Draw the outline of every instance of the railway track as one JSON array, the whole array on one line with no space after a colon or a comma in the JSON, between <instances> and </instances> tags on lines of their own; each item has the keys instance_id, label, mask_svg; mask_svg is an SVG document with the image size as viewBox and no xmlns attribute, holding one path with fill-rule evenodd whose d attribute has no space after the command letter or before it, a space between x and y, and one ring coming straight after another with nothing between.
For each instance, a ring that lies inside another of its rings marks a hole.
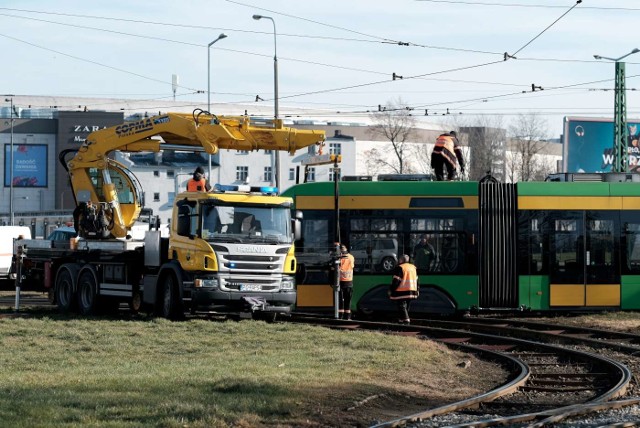
<instances>
[{"instance_id":1,"label":"railway track","mask_svg":"<svg viewBox=\"0 0 640 428\"><path fill-rule=\"evenodd\" d=\"M555 426L564 420L576 420L586 414L640 404L640 400L628 391L636 392L640 389L627 366L631 366L635 372L640 371L640 336L624 333L519 320L480 318L465 321L415 320L413 325L409 326L378 322L346 321L299 315L295 315L291 321L317 324L340 329L365 329L435 340L467 352L474 352L507 368L512 374L508 381L492 390L466 400L404 416L391 421L380 421L376 426L402 426L429 427L450 425L464 427L501 425L518 426ZM21 295L20 305L23 313L35 310L55 310L45 294L28 292ZM0 308L14 308L15 293L1 293ZM16 316L10 312L3 316Z\"/></svg>"},{"instance_id":2,"label":"railway track","mask_svg":"<svg viewBox=\"0 0 640 428\"><path fill-rule=\"evenodd\" d=\"M399 326L394 324L367 322L352 322L336 320L320 320L310 317L295 319L301 322L311 322L338 328L378 330L436 340L454 346L464 345L467 351L474 350L479 353L489 351L516 359L527 368L529 374L525 383L519 385L516 391L503 385L491 391L491 395L485 394L435 409L426 409L422 412L404 416L395 420L379 422L375 427L400 426L432 427L449 425L474 427L499 425L518 426L550 426L566 418L578 416L600 410L636 404L636 399L609 401L624 395L632 380L632 373L625 365L611 358L592 352L535 341L511 337L505 333L504 320L498 325L495 334L489 334L494 326L489 322L478 327L480 331L471 331L474 324L441 321L432 322L440 326L424 325Z\"/></svg>"}]
</instances>

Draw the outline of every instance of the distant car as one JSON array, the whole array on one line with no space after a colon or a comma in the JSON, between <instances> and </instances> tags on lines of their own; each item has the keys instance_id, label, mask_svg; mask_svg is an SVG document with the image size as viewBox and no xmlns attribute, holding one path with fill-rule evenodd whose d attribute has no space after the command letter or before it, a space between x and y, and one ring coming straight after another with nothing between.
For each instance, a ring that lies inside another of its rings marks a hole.
<instances>
[{"instance_id":1,"label":"distant car","mask_svg":"<svg viewBox=\"0 0 640 428\"><path fill-rule=\"evenodd\" d=\"M31 239L31 229L26 226L0 226L0 279L10 278L9 277L14 251L14 240L21 237L24 239Z\"/></svg>"},{"instance_id":2,"label":"distant car","mask_svg":"<svg viewBox=\"0 0 640 428\"><path fill-rule=\"evenodd\" d=\"M362 270L373 269L387 273L391 273L397 264L398 244L395 238L371 237L373 238L356 239L352 240L350 253L354 256L356 263L356 270Z\"/></svg>"},{"instance_id":3,"label":"distant car","mask_svg":"<svg viewBox=\"0 0 640 428\"><path fill-rule=\"evenodd\" d=\"M69 242L70 239L76 237L77 233L74 227L66 226L62 226L52 231L46 239L52 241L62 241Z\"/></svg>"}]
</instances>

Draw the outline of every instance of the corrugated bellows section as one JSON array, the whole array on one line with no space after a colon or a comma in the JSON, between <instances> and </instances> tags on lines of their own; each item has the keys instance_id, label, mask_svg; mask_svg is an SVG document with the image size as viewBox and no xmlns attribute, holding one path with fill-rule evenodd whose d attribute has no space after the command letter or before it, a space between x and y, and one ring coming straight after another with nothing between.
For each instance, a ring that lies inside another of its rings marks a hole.
<instances>
[{"instance_id":1,"label":"corrugated bellows section","mask_svg":"<svg viewBox=\"0 0 640 428\"><path fill-rule=\"evenodd\" d=\"M517 249L517 193L515 184L501 183L491 176L487 176L479 182L479 203L480 209L479 220L479 303L481 308L516 308L518 300L517 267L516 259Z\"/></svg>"}]
</instances>

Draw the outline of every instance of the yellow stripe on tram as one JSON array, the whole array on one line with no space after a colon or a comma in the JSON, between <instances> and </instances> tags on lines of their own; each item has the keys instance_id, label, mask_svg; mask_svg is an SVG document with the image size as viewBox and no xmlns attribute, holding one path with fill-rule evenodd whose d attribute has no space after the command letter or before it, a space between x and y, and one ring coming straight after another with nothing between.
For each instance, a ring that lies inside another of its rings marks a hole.
<instances>
[{"instance_id":1,"label":"yellow stripe on tram","mask_svg":"<svg viewBox=\"0 0 640 428\"><path fill-rule=\"evenodd\" d=\"M615 197L608 196L598 197L576 196L520 196L518 199L518 209L523 210L609 210L638 209L640 206L640 197Z\"/></svg>"},{"instance_id":2,"label":"yellow stripe on tram","mask_svg":"<svg viewBox=\"0 0 640 428\"><path fill-rule=\"evenodd\" d=\"M405 196L378 195L374 196L340 196L340 200L339 204L341 209L422 209L478 209L478 196L455 196L456 199L460 199L463 203L463 207L441 207L439 206L431 208L427 207L410 207L411 200L414 198L427 199L449 199L455 197L442 195L436 196L424 196L420 195L410 196ZM335 199L334 196L297 196L295 202L296 209L305 210L305 209L328 210L334 208Z\"/></svg>"}]
</instances>

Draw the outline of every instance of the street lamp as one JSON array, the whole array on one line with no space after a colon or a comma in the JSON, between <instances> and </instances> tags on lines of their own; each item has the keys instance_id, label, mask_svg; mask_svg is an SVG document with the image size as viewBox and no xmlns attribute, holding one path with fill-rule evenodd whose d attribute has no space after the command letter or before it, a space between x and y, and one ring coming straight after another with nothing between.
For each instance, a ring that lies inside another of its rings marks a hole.
<instances>
[{"instance_id":1,"label":"street lamp","mask_svg":"<svg viewBox=\"0 0 640 428\"><path fill-rule=\"evenodd\" d=\"M278 105L278 74L277 51L277 40L276 25L274 19L271 17L262 15L254 14L253 17L254 20L266 19L271 20L273 25L274 41L274 116L275 120L274 123L274 127L277 127L277 122L279 114ZM280 185L280 176L279 172L280 168L280 164L279 151L276 150L274 155L275 161L275 187L279 189Z\"/></svg>"},{"instance_id":2,"label":"street lamp","mask_svg":"<svg viewBox=\"0 0 640 428\"><path fill-rule=\"evenodd\" d=\"M614 156L612 172L628 172L627 151L628 132L626 124L627 115L626 110L625 66L625 63L620 61L630 55L640 52L640 49L634 48L632 51L618 58L611 58L598 55L594 55L595 60L607 60L615 62L615 79L614 112L614 147L613 145Z\"/></svg>"},{"instance_id":3,"label":"street lamp","mask_svg":"<svg viewBox=\"0 0 640 428\"><path fill-rule=\"evenodd\" d=\"M13 95L9 98L5 98L5 102L10 102L10 110L11 118L10 125L11 129L10 138L10 156L9 177L10 179L9 194L10 225L14 226L14 218L13 195L13 187L14 165L14 152L13 141L14 119L13 114L14 116Z\"/></svg>"},{"instance_id":4,"label":"street lamp","mask_svg":"<svg viewBox=\"0 0 640 428\"><path fill-rule=\"evenodd\" d=\"M210 49L212 45L218 41L227 37L224 33L221 33L216 39L209 43L207 48L208 64L208 72L207 70L208 78L207 103L207 109L209 113L211 113L210 94ZM208 159L208 179L211 180L212 165L212 161L211 154L209 154Z\"/></svg>"}]
</instances>

